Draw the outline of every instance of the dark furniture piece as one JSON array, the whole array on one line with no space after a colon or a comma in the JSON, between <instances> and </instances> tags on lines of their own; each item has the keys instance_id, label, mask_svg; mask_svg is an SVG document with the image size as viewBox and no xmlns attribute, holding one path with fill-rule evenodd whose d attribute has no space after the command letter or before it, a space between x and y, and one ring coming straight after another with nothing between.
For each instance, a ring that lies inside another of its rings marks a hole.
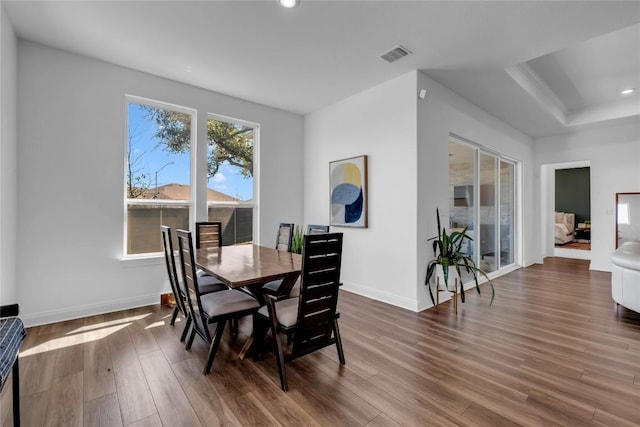
<instances>
[{"instance_id":1,"label":"dark furniture piece","mask_svg":"<svg viewBox=\"0 0 640 427\"><path fill-rule=\"evenodd\" d=\"M212 247L222 247L222 222L195 222L196 232L196 249Z\"/></svg>"},{"instance_id":2,"label":"dark furniture piece","mask_svg":"<svg viewBox=\"0 0 640 427\"><path fill-rule=\"evenodd\" d=\"M177 230L181 267L191 321L190 332L185 347L189 350L197 332L210 346L208 358L203 371L204 375L210 372L225 326L227 322L256 312L260 306L256 299L247 293L234 289L229 289L204 295L200 291L196 269L191 232L183 230ZM215 336L211 336L208 326L216 322Z\"/></svg>"},{"instance_id":3,"label":"dark furniture piece","mask_svg":"<svg viewBox=\"0 0 640 427\"><path fill-rule=\"evenodd\" d=\"M300 275L301 265L301 255L288 252L282 252L273 248L256 245L237 245L218 248L196 250L196 263L198 267L220 279L224 283L231 288L249 289L263 301L264 297L258 290L266 282L277 280L283 280L280 288L284 292L290 293ZM243 359L250 348L253 341L253 334L246 342L240 353L240 358Z\"/></svg>"},{"instance_id":4,"label":"dark furniture piece","mask_svg":"<svg viewBox=\"0 0 640 427\"><path fill-rule=\"evenodd\" d=\"M576 228L575 231L575 240L583 240L588 242L589 244L591 241L591 228Z\"/></svg>"},{"instance_id":5,"label":"dark furniture piece","mask_svg":"<svg viewBox=\"0 0 640 427\"><path fill-rule=\"evenodd\" d=\"M177 317L178 313L182 314L186 320L180 341L184 341L191 323L190 313L186 305L186 291L183 282L178 278L170 227L162 225L161 230L162 240L166 267L175 302L175 306L171 318L170 325L174 325ZM201 294L206 294L226 290L229 288L213 276L204 276L199 278L199 288Z\"/></svg>"},{"instance_id":6,"label":"dark furniture piece","mask_svg":"<svg viewBox=\"0 0 640 427\"><path fill-rule=\"evenodd\" d=\"M256 352L260 354L262 341L267 329L266 324L270 327L276 345L278 367L282 390L287 391L285 363L330 345L336 344L340 364L345 364L344 355L338 325L337 303L340 280L342 245L343 233L330 233L329 234L309 235L304 236L300 296L278 301L277 296L267 296L267 305L259 310L255 318ZM281 341L278 337L278 332L292 337L291 352L285 356Z\"/></svg>"},{"instance_id":7,"label":"dark furniture piece","mask_svg":"<svg viewBox=\"0 0 640 427\"><path fill-rule=\"evenodd\" d=\"M309 235L316 234L322 234L329 233L329 226L327 225L315 225L309 224L307 227L307 233L305 233Z\"/></svg>"},{"instance_id":8,"label":"dark furniture piece","mask_svg":"<svg viewBox=\"0 0 640 427\"><path fill-rule=\"evenodd\" d=\"M18 356L20 346L26 335L26 332L22 320L16 317L19 313L19 307L16 303L12 305L0 306L0 393L3 389L10 370L12 374L13 421L15 427L20 427L19 359Z\"/></svg>"},{"instance_id":9,"label":"dark furniture piece","mask_svg":"<svg viewBox=\"0 0 640 427\"><path fill-rule=\"evenodd\" d=\"M289 252L291 251L292 241L294 229L294 223L280 223L278 230L277 240L276 245L276 249L280 251ZM277 279L279 280L270 281L264 284L263 288L266 288L268 292L272 293L278 291L282 285L282 279Z\"/></svg>"},{"instance_id":10,"label":"dark furniture piece","mask_svg":"<svg viewBox=\"0 0 640 427\"><path fill-rule=\"evenodd\" d=\"M291 250L292 241L294 229L294 223L280 223L278 228L276 244L276 249L280 251L286 252L290 252Z\"/></svg>"}]
</instances>

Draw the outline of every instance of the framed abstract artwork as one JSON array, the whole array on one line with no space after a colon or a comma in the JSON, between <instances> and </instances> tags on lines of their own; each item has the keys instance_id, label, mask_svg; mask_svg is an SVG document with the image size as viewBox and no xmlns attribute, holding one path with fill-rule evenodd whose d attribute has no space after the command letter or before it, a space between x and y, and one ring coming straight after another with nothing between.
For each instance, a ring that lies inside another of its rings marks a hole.
<instances>
[{"instance_id":1,"label":"framed abstract artwork","mask_svg":"<svg viewBox=\"0 0 640 427\"><path fill-rule=\"evenodd\" d=\"M367 204L368 200L367 163L367 154L355 157L330 162L330 226L337 226L366 228L368 225L368 209Z\"/></svg>"}]
</instances>

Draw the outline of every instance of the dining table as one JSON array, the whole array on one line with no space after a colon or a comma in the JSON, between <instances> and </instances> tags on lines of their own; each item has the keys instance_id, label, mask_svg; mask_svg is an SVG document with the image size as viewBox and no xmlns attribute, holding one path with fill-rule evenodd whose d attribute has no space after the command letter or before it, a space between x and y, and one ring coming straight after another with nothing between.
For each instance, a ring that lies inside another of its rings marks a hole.
<instances>
[{"instance_id":1,"label":"dining table","mask_svg":"<svg viewBox=\"0 0 640 427\"><path fill-rule=\"evenodd\" d=\"M283 279L282 289L290 289L294 285L301 272L302 256L298 254L278 250L274 248L251 244L237 245L196 249L195 262L197 267L214 276L231 288L236 289L243 288L250 292L260 301L262 296L254 291L264 284L274 280ZM240 358L243 359L253 343L253 333L245 343L240 353Z\"/></svg>"}]
</instances>

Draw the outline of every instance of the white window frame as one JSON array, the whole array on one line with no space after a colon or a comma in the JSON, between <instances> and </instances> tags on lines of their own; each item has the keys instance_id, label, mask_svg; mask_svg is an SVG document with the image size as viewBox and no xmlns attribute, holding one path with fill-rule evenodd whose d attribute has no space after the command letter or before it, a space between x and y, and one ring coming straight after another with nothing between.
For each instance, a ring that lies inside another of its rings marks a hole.
<instances>
[{"instance_id":1,"label":"white window frame","mask_svg":"<svg viewBox=\"0 0 640 427\"><path fill-rule=\"evenodd\" d=\"M231 117L213 113L207 113L207 121L212 120L227 122L253 128L254 130L253 153L253 198L251 203L243 202L209 202L206 197L206 185L204 186L205 214L205 220L207 220L209 207L212 206L218 207L253 208L253 228L252 232L254 244L259 244L258 239L259 233L259 218L258 214L259 200L259 190L260 186L258 185L259 177L259 153L260 125L257 123ZM204 158L206 159L208 147L208 136L204 145L203 143Z\"/></svg>"},{"instance_id":2,"label":"white window frame","mask_svg":"<svg viewBox=\"0 0 640 427\"><path fill-rule=\"evenodd\" d=\"M128 217L128 205L186 205L189 209L189 224L194 224L196 216L195 214L196 198L194 192L195 176L196 178L195 162L197 150L197 110L195 109L142 97L126 94L125 97L125 107L124 111L125 117L124 148L124 154L123 183L126 187L127 177L127 159L129 147L129 128L128 111L130 103L146 105L157 108L169 110L191 115L191 122L190 137L191 141L190 154L190 176L191 200L185 201L176 200L132 199L126 197L126 192L123 191L124 200L123 207L123 236L122 259L130 259L155 258L163 256L163 252L153 252L137 254L128 254L127 249L128 237L127 233Z\"/></svg>"}]
</instances>

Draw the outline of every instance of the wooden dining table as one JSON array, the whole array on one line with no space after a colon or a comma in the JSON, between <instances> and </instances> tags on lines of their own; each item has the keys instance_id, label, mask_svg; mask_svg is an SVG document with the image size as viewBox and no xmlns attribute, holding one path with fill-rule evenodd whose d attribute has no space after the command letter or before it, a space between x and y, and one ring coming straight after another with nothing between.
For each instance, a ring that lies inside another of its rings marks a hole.
<instances>
[{"instance_id":1,"label":"wooden dining table","mask_svg":"<svg viewBox=\"0 0 640 427\"><path fill-rule=\"evenodd\" d=\"M264 284L273 280L283 279L282 287L286 289L292 287L300 274L302 259L301 255L277 250L273 248L249 244L245 245L238 245L196 249L195 263L199 268L216 277L232 289L245 288L252 292L259 300L261 296L252 291ZM253 343L253 333L245 343L240 353L240 358L243 359Z\"/></svg>"},{"instance_id":2,"label":"wooden dining table","mask_svg":"<svg viewBox=\"0 0 640 427\"><path fill-rule=\"evenodd\" d=\"M231 288L239 288L244 287L251 288L273 280L282 279L295 282L300 273L302 260L301 255L277 250L269 247L248 244L207 248L201 248L196 250L195 264L201 269L215 276Z\"/></svg>"}]
</instances>

